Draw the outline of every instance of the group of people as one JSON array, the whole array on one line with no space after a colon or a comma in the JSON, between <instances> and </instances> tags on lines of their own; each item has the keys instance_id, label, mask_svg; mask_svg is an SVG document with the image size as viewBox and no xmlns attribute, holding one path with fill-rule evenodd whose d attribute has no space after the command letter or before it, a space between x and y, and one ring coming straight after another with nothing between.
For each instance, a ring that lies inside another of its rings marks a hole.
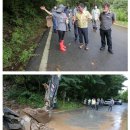
<instances>
[{"instance_id":1,"label":"group of people","mask_svg":"<svg viewBox=\"0 0 130 130\"><path fill-rule=\"evenodd\" d=\"M84 102L85 107L86 106L90 106L92 108L90 109L97 110L100 108L98 107L102 107L104 104L104 99L103 98L99 98L95 99L97 98L88 99L88 101L85 97ZM112 97L111 99L108 106L108 111L112 111L112 106L114 105L114 101Z\"/></svg>"},{"instance_id":2,"label":"group of people","mask_svg":"<svg viewBox=\"0 0 130 130\"><path fill-rule=\"evenodd\" d=\"M84 105L89 106L93 109L98 110L99 106L103 106L104 102L103 98L100 99L100 98L95 99L97 98L88 99L88 101L85 97L84 101Z\"/></svg>"},{"instance_id":3,"label":"group of people","mask_svg":"<svg viewBox=\"0 0 130 130\"><path fill-rule=\"evenodd\" d=\"M96 31L98 27L97 24L99 20L100 22L100 29L101 43L101 47L100 49L101 51L105 49L106 44L107 42L108 48L108 52L112 54L113 54L112 46L111 29L112 24L115 22L115 15L110 10L110 5L107 3L106 2L103 6L103 12L100 13L100 11L95 4L94 8L90 14L88 10L87 12L87 7L82 3L77 3L76 6L73 11L72 16L68 8L69 7L67 7L63 5L62 4L57 7L54 7L54 8L51 12L47 10L44 6L39 7L50 15L52 15L53 19L53 24L54 32L57 32L59 37L59 40L60 50L64 52L66 51L66 47L64 41L65 32L68 30L70 31L71 29L70 20L72 17L72 23L74 26L75 42L79 38L80 45L79 47L80 49L84 47L85 51L86 50L90 49L88 47L89 40L88 37L88 26L89 20L92 20L93 30Z\"/></svg>"}]
</instances>

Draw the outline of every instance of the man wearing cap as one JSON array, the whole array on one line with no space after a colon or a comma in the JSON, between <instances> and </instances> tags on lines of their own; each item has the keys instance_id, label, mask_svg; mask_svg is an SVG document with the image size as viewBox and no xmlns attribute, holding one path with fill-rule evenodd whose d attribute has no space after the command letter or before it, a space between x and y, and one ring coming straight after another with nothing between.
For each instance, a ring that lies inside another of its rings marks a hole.
<instances>
[{"instance_id":1,"label":"man wearing cap","mask_svg":"<svg viewBox=\"0 0 130 130\"><path fill-rule=\"evenodd\" d=\"M77 20L78 26L79 39L80 45L79 47L80 49L84 47L85 45L85 50L88 50L88 46L87 48L88 42L88 20L91 19L92 19L92 18L91 14L87 11L86 12L84 4L80 3L78 6L78 12L76 13L75 20ZM84 42L83 40L84 37Z\"/></svg>"},{"instance_id":2,"label":"man wearing cap","mask_svg":"<svg viewBox=\"0 0 130 130\"><path fill-rule=\"evenodd\" d=\"M111 29L112 24L115 22L115 17L114 13L110 12L110 5L107 3L106 2L103 6L103 11L100 15L99 20L100 18L100 30L101 42L101 46L100 50L103 51L101 50L105 50L106 42L107 39L108 51L111 55L112 53L113 55L112 44Z\"/></svg>"}]
</instances>

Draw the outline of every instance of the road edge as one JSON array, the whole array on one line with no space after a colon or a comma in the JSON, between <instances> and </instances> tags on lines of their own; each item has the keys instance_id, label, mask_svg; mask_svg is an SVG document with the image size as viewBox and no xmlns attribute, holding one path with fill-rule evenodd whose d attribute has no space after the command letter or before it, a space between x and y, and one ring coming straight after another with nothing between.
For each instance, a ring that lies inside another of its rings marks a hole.
<instances>
[{"instance_id":1,"label":"road edge","mask_svg":"<svg viewBox=\"0 0 130 130\"><path fill-rule=\"evenodd\" d=\"M39 67L39 71L46 71L47 69L48 57L49 53L50 43L52 35L52 27L51 27L49 32L47 40L45 46L42 57Z\"/></svg>"},{"instance_id":2,"label":"road edge","mask_svg":"<svg viewBox=\"0 0 130 130\"><path fill-rule=\"evenodd\" d=\"M82 108L79 108L71 110L67 110L55 111L51 111L55 114L61 113L68 112L79 110L85 109L85 107L80 107Z\"/></svg>"},{"instance_id":3,"label":"road edge","mask_svg":"<svg viewBox=\"0 0 130 130\"><path fill-rule=\"evenodd\" d=\"M115 26L117 26L128 29L128 27L118 24L114 23Z\"/></svg>"}]
</instances>

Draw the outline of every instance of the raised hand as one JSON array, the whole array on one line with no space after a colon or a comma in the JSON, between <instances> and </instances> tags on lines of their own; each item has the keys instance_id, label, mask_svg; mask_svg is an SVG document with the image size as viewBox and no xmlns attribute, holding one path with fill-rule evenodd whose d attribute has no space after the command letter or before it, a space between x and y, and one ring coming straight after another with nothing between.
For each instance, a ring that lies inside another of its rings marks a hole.
<instances>
[{"instance_id":1,"label":"raised hand","mask_svg":"<svg viewBox=\"0 0 130 130\"><path fill-rule=\"evenodd\" d=\"M43 10L47 9L44 7L46 6L44 6L39 7Z\"/></svg>"},{"instance_id":2,"label":"raised hand","mask_svg":"<svg viewBox=\"0 0 130 130\"><path fill-rule=\"evenodd\" d=\"M45 7L46 6L41 6L40 9L45 11L46 12L50 15L52 15L52 13L48 11Z\"/></svg>"}]
</instances>

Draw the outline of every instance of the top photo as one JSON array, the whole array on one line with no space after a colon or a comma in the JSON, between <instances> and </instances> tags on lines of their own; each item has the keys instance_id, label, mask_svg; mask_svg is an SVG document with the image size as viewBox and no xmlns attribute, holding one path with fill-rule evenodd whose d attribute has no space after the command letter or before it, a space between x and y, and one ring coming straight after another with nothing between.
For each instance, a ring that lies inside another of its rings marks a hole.
<instances>
[{"instance_id":1,"label":"top photo","mask_svg":"<svg viewBox=\"0 0 130 130\"><path fill-rule=\"evenodd\" d=\"M4 0L3 3L3 71L87 71L128 71L128 0L106 0L85 0L22 0Z\"/></svg>"}]
</instances>

